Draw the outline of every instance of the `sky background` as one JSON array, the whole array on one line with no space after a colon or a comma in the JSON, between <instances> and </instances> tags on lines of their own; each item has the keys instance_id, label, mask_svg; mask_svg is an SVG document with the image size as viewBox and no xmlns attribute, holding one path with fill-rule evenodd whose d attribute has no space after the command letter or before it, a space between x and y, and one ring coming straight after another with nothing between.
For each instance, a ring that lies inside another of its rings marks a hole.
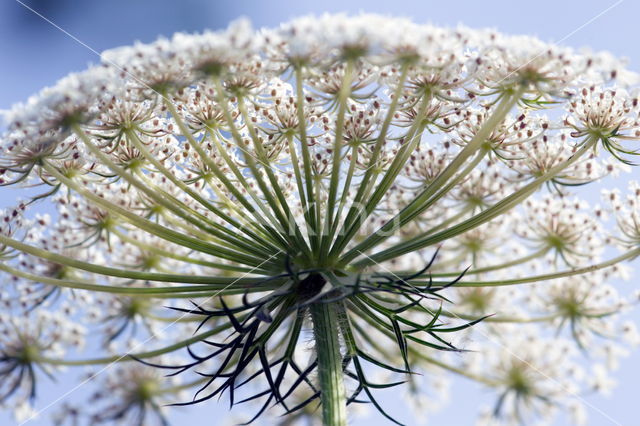
<instances>
[{"instance_id":1,"label":"sky background","mask_svg":"<svg viewBox=\"0 0 640 426\"><path fill-rule=\"evenodd\" d=\"M607 50L630 61L629 68L640 72L640 48L638 42L638 18L640 14L640 0L572 0L500 1L491 0L423 1L380 0L360 1L347 0L297 1L271 0L267 1L129 0L24 0L24 4L32 8L81 42L75 40L14 0L1 0L0 5L0 110L7 108L71 72L85 69L88 64L99 62L97 52L136 41L151 42L159 36L169 36L178 30L190 32L226 27L230 21L242 16L250 17L255 27L273 26L302 14L329 12L373 12L410 17L417 22L449 26L462 24L473 27L492 27L506 33L535 35L544 40L575 47L589 47L595 50ZM640 354L636 353L623 361L616 378L620 382L611 397L587 396L589 403L623 425L638 425L637 399L640 388ZM453 403L440 414L432 416L430 424L472 425L479 405L491 403L493 395L473 384L459 379L452 390ZM212 403L185 410L172 417L176 424L218 425L226 415L226 405L217 407ZM72 383L45 384L39 405L45 405L62 391L71 387ZM387 399L392 411L408 424L417 423L394 404L394 395ZM589 425L607 425L616 424L591 409ZM16 191L0 191L0 207L13 204ZM359 423L370 426L386 424L378 415ZM0 425L13 424L7 415L0 413ZM47 420L35 420L27 425L49 425ZM640 178L640 172L635 169L635 179ZM638 284L635 279L627 286Z\"/></svg>"}]
</instances>

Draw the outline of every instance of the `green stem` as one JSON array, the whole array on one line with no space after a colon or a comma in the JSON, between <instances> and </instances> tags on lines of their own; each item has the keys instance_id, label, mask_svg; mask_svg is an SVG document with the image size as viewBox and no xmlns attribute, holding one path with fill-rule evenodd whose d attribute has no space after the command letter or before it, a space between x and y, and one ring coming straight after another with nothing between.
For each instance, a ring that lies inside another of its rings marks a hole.
<instances>
[{"instance_id":1,"label":"green stem","mask_svg":"<svg viewBox=\"0 0 640 426\"><path fill-rule=\"evenodd\" d=\"M390 220L356 247L348 251L340 260L345 264L357 257L363 252L379 244L394 235L395 231L417 217L429 207L448 192L465 175L471 172L484 156L486 152L482 150L482 145L496 126L501 123L520 97L523 89L518 89L514 94L506 95L500 102L491 116L479 130L473 138L451 162L423 191ZM479 153L467 168L452 183L446 184L455 175L468 159L479 151ZM425 111L420 111L418 117L422 116Z\"/></svg>"},{"instance_id":2,"label":"green stem","mask_svg":"<svg viewBox=\"0 0 640 426\"><path fill-rule=\"evenodd\" d=\"M256 285L265 278L249 278L246 273L238 277L227 277L196 275L166 274L134 270L127 270L86 262L56 253L9 238L0 234L0 244L8 246L25 253L44 259L48 261L100 275L138 280L192 284L215 285L239 285L249 283ZM259 264L253 272L260 273ZM266 259L263 264L270 260Z\"/></svg>"},{"instance_id":3,"label":"green stem","mask_svg":"<svg viewBox=\"0 0 640 426\"><path fill-rule=\"evenodd\" d=\"M237 105L241 115L245 121L245 125L248 130L258 157L258 161L264 166L264 170L278 202L284 214L286 215L289 226L287 229L288 233L292 231L295 238L298 242L300 249L305 252L308 258L311 258L312 254L301 232L293 214L289 206L285 195L273 171L278 170L271 165L257 134L245 105L243 97L238 97Z\"/></svg>"},{"instance_id":4,"label":"green stem","mask_svg":"<svg viewBox=\"0 0 640 426\"><path fill-rule=\"evenodd\" d=\"M315 213L316 205L316 196L314 192L314 179L312 169L312 161L307 138L307 123L304 113L305 100L303 86L303 79L302 70L299 66L295 68L297 113L299 130L299 139L302 156L305 180L306 198L307 202L305 208L305 212L308 216L308 220L311 225L310 243L314 250L318 250L320 241L318 237L318 233L320 228L320 220ZM301 199L305 195L301 193Z\"/></svg>"},{"instance_id":5,"label":"green stem","mask_svg":"<svg viewBox=\"0 0 640 426\"><path fill-rule=\"evenodd\" d=\"M539 177L485 210L461 223L431 236L419 235L375 254L355 263L356 266L361 267L379 263L426 247L454 237L477 227L505 213L522 202L534 193L540 186L554 178L560 172L570 166L595 146L598 141L594 136L585 140L580 147L568 160L553 167L545 174ZM352 249L348 254L344 256L343 261L347 261L364 254L359 250Z\"/></svg>"},{"instance_id":6,"label":"green stem","mask_svg":"<svg viewBox=\"0 0 640 426\"><path fill-rule=\"evenodd\" d=\"M422 211L419 207L421 203L434 195L449 179L453 177L467 160L473 155L480 150L493 130L503 121L506 116L517 103L525 89L521 87L517 89L512 93L505 95L496 108L490 117L477 132L472 139L458 154L445 169L442 173L437 176L425 189L406 209L415 214L411 208L415 207L418 211Z\"/></svg>"},{"instance_id":7,"label":"green stem","mask_svg":"<svg viewBox=\"0 0 640 426\"><path fill-rule=\"evenodd\" d=\"M330 237L333 239L341 218L343 209L347 201L347 199L352 180L354 176L357 163L358 159L358 148L359 144L356 143L351 145L351 157L349 167L345 178L342 192L336 215L333 221L333 225L331 231Z\"/></svg>"},{"instance_id":8,"label":"green stem","mask_svg":"<svg viewBox=\"0 0 640 426\"><path fill-rule=\"evenodd\" d=\"M344 256L348 256L353 253L365 252L385 240L408 222L417 218L417 215L410 218L403 222L400 218L401 213L395 216L401 221L397 223L392 220L389 221L359 244ZM471 173L485 156L487 151L482 150L476 156L458 175L449 182L432 197L422 205L421 210L424 211L434 204L447 194L465 177ZM423 235L429 235L435 231L430 230Z\"/></svg>"},{"instance_id":9,"label":"green stem","mask_svg":"<svg viewBox=\"0 0 640 426\"><path fill-rule=\"evenodd\" d=\"M305 194L304 180L299 167L299 162L295 145L293 139L293 135L287 135L286 137L291 157L291 162L296 180L299 196L305 220L307 235L312 249L316 248L315 237L315 225L312 218L309 214L309 208L307 202L307 198Z\"/></svg>"},{"instance_id":10,"label":"green stem","mask_svg":"<svg viewBox=\"0 0 640 426\"><path fill-rule=\"evenodd\" d=\"M140 359L150 358L176 351L202 341L223 331L231 327L230 323L225 323L210 330L193 336L189 338L168 346L154 350L144 352L119 354L108 357L90 359L76 360L57 359L40 356L34 360L35 362L61 366L80 366L106 364L133 361L134 357Z\"/></svg>"},{"instance_id":11,"label":"green stem","mask_svg":"<svg viewBox=\"0 0 640 426\"><path fill-rule=\"evenodd\" d=\"M222 226L214 222L182 203L170 194L167 193L148 181L139 181L134 173L129 173L124 169L116 164L93 143L90 138L79 125L73 125L74 132L83 142L88 149L93 154L105 165L117 175L139 190L151 199L185 221L183 228L188 231L192 231L185 223L193 225L195 231L205 231L219 238L221 243L228 245L230 247L240 246L248 250L254 250L255 243L247 240L243 242L234 233ZM259 257L265 253L259 253Z\"/></svg>"},{"instance_id":12,"label":"green stem","mask_svg":"<svg viewBox=\"0 0 640 426\"><path fill-rule=\"evenodd\" d=\"M173 172L165 167L162 162L157 159L153 154L151 154L134 130L129 130L125 132L134 145L154 166L160 173L199 203L217 216L223 219L228 223L240 231L246 234L253 239L258 246L264 244L264 238L253 233L250 228L239 222L212 204L182 181L175 176ZM224 227L219 227L219 229L232 235L237 235L237 231L228 229ZM215 222L208 222L209 224L215 226ZM217 189L214 184L212 187ZM266 248L267 252L271 249Z\"/></svg>"},{"instance_id":13,"label":"green stem","mask_svg":"<svg viewBox=\"0 0 640 426\"><path fill-rule=\"evenodd\" d=\"M375 189L364 206L363 215L354 222L341 240L336 242L331 250L332 259L335 259L346 245L350 241L360 228L366 218L368 218L378 205L381 200L395 181L411 154L419 145L425 126L418 121L416 121L407 135L404 143L399 150L391 164L377 185L373 180L371 187L375 186ZM418 115L424 115L426 108L430 102L430 98L424 98L418 111ZM376 167L374 165L369 167Z\"/></svg>"},{"instance_id":14,"label":"green stem","mask_svg":"<svg viewBox=\"0 0 640 426\"><path fill-rule=\"evenodd\" d=\"M263 224L265 229L273 236L277 242L278 233L269 226L269 221L273 221L269 211L255 194L251 190L247 189L247 193L251 196L256 205L264 214L268 221L258 213L253 205L248 201L210 157L196 138L191 133L181 118L172 102L165 96L165 104L179 128L182 134L190 143L196 151L204 163L214 174L220 181L253 216L258 222ZM246 181L233 162L209 129L209 134L216 147L227 163L230 169L243 185L246 190L247 186ZM287 247L286 242L283 247Z\"/></svg>"},{"instance_id":15,"label":"green stem","mask_svg":"<svg viewBox=\"0 0 640 426\"><path fill-rule=\"evenodd\" d=\"M525 256L515 259L511 261L500 264L474 269L468 270L465 275L479 274L508 268L528 262L542 256L548 252L549 248L545 247L545 248ZM434 273L430 275L436 277L443 277L456 276L460 275L460 272L445 272L441 273Z\"/></svg>"},{"instance_id":16,"label":"green stem","mask_svg":"<svg viewBox=\"0 0 640 426\"><path fill-rule=\"evenodd\" d=\"M310 306L317 354L323 418L323 425L328 426L347 426L346 393L343 380L342 359L340 351L339 328L337 313L333 304L327 303L317 303Z\"/></svg>"},{"instance_id":17,"label":"green stem","mask_svg":"<svg viewBox=\"0 0 640 426\"><path fill-rule=\"evenodd\" d=\"M444 220L438 224L429 229L425 233L425 235L430 235L443 229L445 229L450 225L459 221L471 212L472 214L474 210L474 206L467 206L459 212L449 218ZM417 219L418 221L421 219Z\"/></svg>"},{"instance_id":18,"label":"green stem","mask_svg":"<svg viewBox=\"0 0 640 426\"><path fill-rule=\"evenodd\" d=\"M352 202L342 226L342 230L338 235L345 235L345 232L351 228L355 219L362 220L360 206L369 196L371 188L375 185L369 185L370 181L374 184L377 177L377 168L375 166L383 146L388 137L388 131L390 126L405 84L408 74L410 62L405 62L402 66L401 75L395 90L385 118L381 128L370 158L369 164L362 179L359 184L357 192ZM350 236L343 238L338 238L331 250L330 256L337 254L347 245L355 233L355 230Z\"/></svg>"},{"instance_id":19,"label":"green stem","mask_svg":"<svg viewBox=\"0 0 640 426\"><path fill-rule=\"evenodd\" d=\"M256 160L266 168L272 165L262 162L244 147L244 143L232 115L228 105L228 101L224 96L224 89L220 78L216 77L214 80L216 91L216 99L221 108L233 139L237 148L244 154L244 159L264 197L280 225L281 229L281 235L286 238L291 246L295 247L299 244L288 233L290 226L288 220L290 219L283 212L278 202L263 178L257 167Z\"/></svg>"},{"instance_id":20,"label":"green stem","mask_svg":"<svg viewBox=\"0 0 640 426\"><path fill-rule=\"evenodd\" d=\"M44 162L41 167L67 187L111 213L122 217L128 222L140 229L171 242L191 249L197 251L233 261L242 264L247 264L253 266L265 264L259 259L253 259L247 262L245 254L240 258L240 254L232 250L223 249L200 239L194 238L158 224L135 214L123 207L108 201L66 177L61 173L51 164Z\"/></svg>"},{"instance_id":21,"label":"green stem","mask_svg":"<svg viewBox=\"0 0 640 426\"><path fill-rule=\"evenodd\" d=\"M221 294L225 295L230 294L234 289L236 293L244 293L257 288L254 284L239 283L231 287L220 284L161 287L134 287L107 285L96 284L92 282L53 278L49 277L32 274L12 267L0 262L0 270L8 273L14 276L35 282L58 287L131 296L156 298L161 297L179 297L183 295L194 298L198 296L210 297L213 295ZM274 281L274 287L268 286L259 291L269 291L277 288L278 281Z\"/></svg>"},{"instance_id":22,"label":"green stem","mask_svg":"<svg viewBox=\"0 0 640 426\"><path fill-rule=\"evenodd\" d=\"M352 77L354 65L352 60L348 60L338 96L338 108L332 157L332 165L329 189L325 212L325 220L320 242L320 250L319 255L321 263L327 257L332 237L331 229L333 228L334 210L338 193L339 180L340 176L340 168L342 161L342 153L344 134L344 126L348 102L351 92Z\"/></svg>"},{"instance_id":23,"label":"green stem","mask_svg":"<svg viewBox=\"0 0 640 426\"><path fill-rule=\"evenodd\" d=\"M187 390L199 385L206 383L210 379L207 377L203 377L201 378L184 384L163 388L157 392L160 394L166 394L177 393L183 390Z\"/></svg>"},{"instance_id":24,"label":"green stem","mask_svg":"<svg viewBox=\"0 0 640 426\"><path fill-rule=\"evenodd\" d=\"M494 316L488 317L482 320L483 323L526 323L547 322L552 320L561 316L559 313L551 313L553 314L535 317L526 317ZM440 315L442 316L464 320L473 321L478 319L478 315L472 315L459 312L441 310Z\"/></svg>"},{"instance_id":25,"label":"green stem","mask_svg":"<svg viewBox=\"0 0 640 426\"><path fill-rule=\"evenodd\" d=\"M135 238L130 236L116 228L114 228L109 231L124 243L130 244L150 253L164 257L174 259L182 262L204 266L224 270L238 272L250 272L255 271L250 268L209 261L178 254L161 248L157 245L145 243Z\"/></svg>"},{"instance_id":26,"label":"green stem","mask_svg":"<svg viewBox=\"0 0 640 426\"><path fill-rule=\"evenodd\" d=\"M424 353L424 351L410 350L411 355L423 361L439 367L451 372L467 378L474 381L484 384L491 387L498 385L498 383L484 377L476 375L468 371L468 369L453 366L437 359L429 356Z\"/></svg>"},{"instance_id":27,"label":"green stem","mask_svg":"<svg viewBox=\"0 0 640 426\"><path fill-rule=\"evenodd\" d=\"M464 281L455 284L455 287L496 287L513 285L544 281L562 278L589 273L602 269L613 266L618 263L640 256L640 247L619 256L599 264L591 265L586 267L553 273L533 276L508 280L486 281ZM412 284L428 284L429 281L420 282L418 281L411 281ZM438 287L442 285L446 285L446 283L439 283L434 281L434 286Z\"/></svg>"}]
</instances>

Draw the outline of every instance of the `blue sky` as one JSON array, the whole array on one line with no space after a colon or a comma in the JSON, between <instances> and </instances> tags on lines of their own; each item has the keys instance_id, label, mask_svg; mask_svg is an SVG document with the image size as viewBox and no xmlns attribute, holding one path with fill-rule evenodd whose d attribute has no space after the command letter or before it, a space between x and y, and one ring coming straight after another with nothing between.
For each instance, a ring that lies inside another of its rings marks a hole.
<instances>
[{"instance_id":1,"label":"blue sky","mask_svg":"<svg viewBox=\"0 0 640 426\"><path fill-rule=\"evenodd\" d=\"M588 46L595 50L608 50L616 55L629 58L630 68L640 72L640 48L638 44L638 18L640 14L640 0L575 0L502 1L490 0L424 1L380 0L361 1L331 0L316 1L252 0L220 1L176 0L24 0L24 2L68 33L61 31L14 0L5 0L0 3L0 110L5 109L72 71L78 71L99 60L95 52L136 41L150 42L160 35L168 36L177 31L195 31L225 27L232 20L241 16L248 16L256 27L273 26L301 14L329 12L374 12L411 17L416 21L451 26L461 23L473 27L493 27L505 33L536 35L541 39L575 47ZM620 383L611 398L588 397L589 402L622 424L638 424L636 403L640 380L640 354L636 354L624 361L617 378ZM462 381L454 383L453 396L461 410L452 406L433 418L433 423L472 425L477 406L490 401L490 395L471 384ZM215 425L217 416L223 416L227 407L215 408L212 404L186 411L175 417L176 424ZM46 386L41 402L52 399L61 387L71 387L66 383ZM615 424L591 410L589 425ZM12 204L15 192L0 190L0 206ZM371 426L384 423L376 417L366 423ZM0 413L0 424L11 424L7 417ZM29 424L49 424L43 421L35 421Z\"/></svg>"}]
</instances>

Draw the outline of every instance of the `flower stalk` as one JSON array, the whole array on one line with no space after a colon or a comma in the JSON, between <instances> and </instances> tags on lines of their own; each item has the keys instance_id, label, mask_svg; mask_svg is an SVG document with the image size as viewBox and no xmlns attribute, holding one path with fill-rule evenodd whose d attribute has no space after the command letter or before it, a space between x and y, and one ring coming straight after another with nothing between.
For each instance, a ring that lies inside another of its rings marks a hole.
<instances>
[{"instance_id":1,"label":"flower stalk","mask_svg":"<svg viewBox=\"0 0 640 426\"><path fill-rule=\"evenodd\" d=\"M334 303L321 303L312 304L310 308L313 325L314 340L318 359L318 371L321 401L323 424L329 426L347 426L346 392L344 383L343 360L341 353L341 344L339 334L338 317Z\"/></svg>"}]
</instances>

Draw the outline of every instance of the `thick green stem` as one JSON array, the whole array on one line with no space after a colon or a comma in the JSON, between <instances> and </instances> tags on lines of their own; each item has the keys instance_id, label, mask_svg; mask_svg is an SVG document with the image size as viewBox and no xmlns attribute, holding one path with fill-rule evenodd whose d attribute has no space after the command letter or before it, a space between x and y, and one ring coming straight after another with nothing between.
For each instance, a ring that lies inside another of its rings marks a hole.
<instances>
[{"instance_id":1,"label":"thick green stem","mask_svg":"<svg viewBox=\"0 0 640 426\"><path fill-rule=\"evenodd\" d=\"M317 303L310 306L317 352L323 419L324 426L342 426L347 424L346 393L343 379L342 362L339 337L339 326L335 307L329 303Z\"/></svg>"}]
</instances>

